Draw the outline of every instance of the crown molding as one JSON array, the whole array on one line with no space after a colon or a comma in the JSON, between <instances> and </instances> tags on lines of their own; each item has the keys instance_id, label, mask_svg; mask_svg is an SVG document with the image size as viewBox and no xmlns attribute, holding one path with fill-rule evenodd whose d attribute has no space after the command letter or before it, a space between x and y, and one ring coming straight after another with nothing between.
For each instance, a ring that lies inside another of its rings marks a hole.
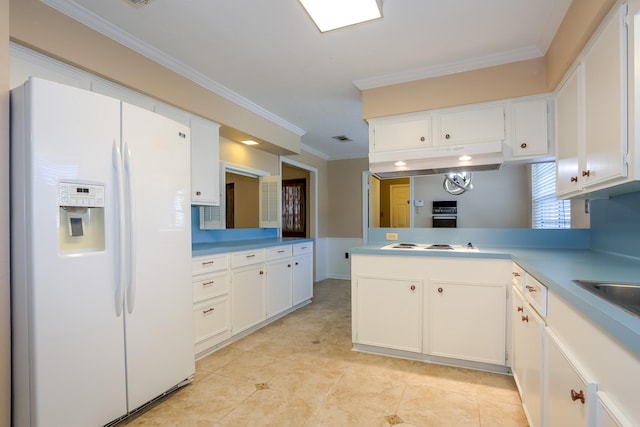
<instances>
[{"instance_id":1,"label":"crown molding","mask_svg":"<svg viewBox=\"0 0 640 427\"><path fill-rule=\"evenodd\" d=\"M71 0L40 0L45 4L98 32L190 80L208 90L219 95L236 104L300 136L307 132L245 98L219 83L174 58L162 51L141 40L80 5Z\"/></svg>"},{"instance_id":2,"label":"crown molding","mask_svg":"<svg viewBox=\"0 0 640 427\"><path fill-rule=\"evenodd\" d=\"M372 89L386 86L442 76L520 61L541 57L544 54L536 47L530 47L511 51L445 64L423 67L406 71L368 78L354 80L353 84L360 90Z\"/></svg>"},{"instance_id":3,"label":"crown molding","mask_svg":"<svg viewBox=\"0 0 640 427\"><path fill-rule=\"evenodd\" d=\"M301 145L301 149L306 152L320 158L324 160L329 160L330 158L327 154L317 150L310 146L306 144L302 143Z\"/></svg>"}]
</instances>

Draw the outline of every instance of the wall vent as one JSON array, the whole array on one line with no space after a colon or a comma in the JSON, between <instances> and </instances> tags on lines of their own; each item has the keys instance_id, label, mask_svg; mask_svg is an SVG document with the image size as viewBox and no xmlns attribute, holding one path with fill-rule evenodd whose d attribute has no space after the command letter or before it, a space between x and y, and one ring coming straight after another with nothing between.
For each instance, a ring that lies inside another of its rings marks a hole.
<instances>
[{"instance_id":1,"label":"wall vent","mask_svg":"<svg viewBox=\"0 0 640 427\"><path fill-rule=\"evenodd\" d=\"M331 137L333 139L340 142L350 142L353 140L348 137L344 135L340 135Z\"/></svg>"},{"instance_id":2,"label":"wall vent","mask_svg":"<svg viewBox=\"0 0 640 427\"><path fill-rule=\"evenodd\" d=\"M125 0L126 2L135 7L140 7L145 5L148 4L149 0Z\"/></svg>"}]
</instances>

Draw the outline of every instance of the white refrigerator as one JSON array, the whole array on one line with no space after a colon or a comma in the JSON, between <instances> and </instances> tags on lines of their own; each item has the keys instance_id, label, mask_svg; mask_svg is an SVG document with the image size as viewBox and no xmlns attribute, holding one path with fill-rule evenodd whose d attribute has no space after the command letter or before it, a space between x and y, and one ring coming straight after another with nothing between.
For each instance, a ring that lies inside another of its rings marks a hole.
<instances>
[{"instance_id":1,"label":"white refrigerator","mask_svg":"<svg viewBox=\"0 0 640 427\"><path fill-rule=\"evenodd\" d=\"M97 426L113 423L162 395L192 381L194 373L192 302L191 285L190 155L189 128L157 114L96 93L34 78L11 92L11 257L13 384L13 426Z\"/></svg>"}]
</instances>

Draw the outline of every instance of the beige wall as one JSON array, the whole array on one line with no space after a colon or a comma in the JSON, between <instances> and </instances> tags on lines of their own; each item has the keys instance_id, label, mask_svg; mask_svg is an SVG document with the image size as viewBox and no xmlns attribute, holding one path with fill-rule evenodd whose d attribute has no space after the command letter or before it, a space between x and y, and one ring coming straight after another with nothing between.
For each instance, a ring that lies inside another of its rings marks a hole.
<instances>
[{"instance_id":1,"label":"beige wall","mask_svg":"<svg viewBox=\"0 0 640 427\"><path fill-rule=\"evenodd\" d=\"M220 160L230 163L268 172L273 175L279 174L279 157L276 155L229 140L221 136L220 141Z\"/></svg>"},{"instance_id":2,"label":"beige wall","mask_svg":"<svg viewBox=\"0 0 640 427\"><path fill-rule=\"evenodd\" d=\"M300 149L300 136L230 101L167 69L47 6L38 0L10 0L10 36L13 41L119 84L222 124L221 134L231 138L250 138L266 141L264 147L276 153L283 154L299 153Z\"/></svg>"},{"instance_id":3,"label":"beige wall","mask_svg":"<svg viewBox=\"0 0 640 427\"><path fill-rule=\"evenodd\" d=\"M512 98L553 91L601 21L614 4L616 0L581 0L573 1L546 55L541 58L507 64L383 87L365 90L362 94L364 119L466 104Z\"/></svg>"},{"instance_id":4,"label":"beige wall","mask_svg":"<svg viewBox=\"0 0 640 427\"><path fill-rule=\"evenodd\" d=\"M241 175L226 173L226 184L234 183L234 228L259 228L260 224L259 211L259 182L257 178L253 178Z\"/></svg>"},{"instance_id":5,"label":"beige wall","mask_svg":"<svg viewBox=\"0 0 640 427\"><path fill-rule=\"evenodd\" d=\"M10 319L9 256L9 91L9 0L0 0L0 317L0 426L9 426L11 411L11 363Z\"/></svg>"},{"instance_id":6,"label":"beige wall","mask_svg":"<svg viewBox=\"0 0 640 427\"><path fill-rule=\"evenodd\" d=\"M362 172L369 169L368 158L360 159L336 160L328 162L328 203L329 207L328 218L328 237L353 238L362 237Z\"/></svg>"}]
</instances>

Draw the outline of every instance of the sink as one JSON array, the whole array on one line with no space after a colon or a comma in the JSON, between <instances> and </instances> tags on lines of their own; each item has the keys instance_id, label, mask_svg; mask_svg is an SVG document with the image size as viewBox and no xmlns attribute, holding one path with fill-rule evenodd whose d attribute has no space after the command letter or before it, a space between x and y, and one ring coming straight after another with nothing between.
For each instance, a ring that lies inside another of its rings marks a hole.
<instances>
[{"instance_id":1,"label":"sink","mask_svg":"<svg viewBox=\"0 0 640 427\"><path fill-rule=\"evenodd\" d=\"M632 283L610 282L582 280L574 280L575 283L603 299L633 314L640 318L640 283Z\"/></svg>"}]
</instances>

